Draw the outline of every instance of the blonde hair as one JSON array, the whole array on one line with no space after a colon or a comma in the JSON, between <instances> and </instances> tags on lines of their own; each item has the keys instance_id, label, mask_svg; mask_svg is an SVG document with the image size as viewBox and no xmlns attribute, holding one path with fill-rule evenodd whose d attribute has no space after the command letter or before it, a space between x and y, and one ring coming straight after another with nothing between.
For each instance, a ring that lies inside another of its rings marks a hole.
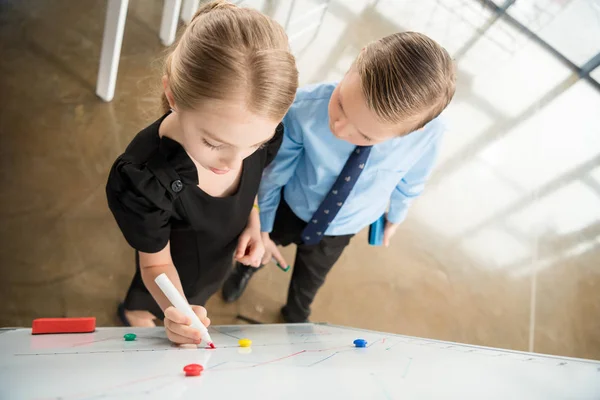
<instances>
[{"instance_id":1,"label":"blonde hair","mask_svg":"<svg viewBox=\"0 0 600 400\"><path fill-rule=\"evenodd\" d=\"M164 62L164 74L168 77L170 89L177 107L183 109L192 109L206 99L243 101L248 110L261 116L281 120L293 102L298 84L298 74L294 57L290 52L287 35L280 25L268 17L255 10L238 7L223 0L210 2L199 9ZM162 103L165 112L170 108L166 97L163 93Z\"/></svg>"},{"instance_id":2,"label":"blonde hair","mask_svg":"<svg viewBox=\"0 0 600 400\"><path fill-rule=\"evenodd\" d=\"M390 123L409 122L410 128L405 134L421 128L440 114L450 102L455 92L455 69L453 61L446 50L427 36L414 32L404 32L390 35L368 45L357 58L355 64L361 79L362 90L369 108L374 111L382 122Z\"/></svg>"}]
</instances>

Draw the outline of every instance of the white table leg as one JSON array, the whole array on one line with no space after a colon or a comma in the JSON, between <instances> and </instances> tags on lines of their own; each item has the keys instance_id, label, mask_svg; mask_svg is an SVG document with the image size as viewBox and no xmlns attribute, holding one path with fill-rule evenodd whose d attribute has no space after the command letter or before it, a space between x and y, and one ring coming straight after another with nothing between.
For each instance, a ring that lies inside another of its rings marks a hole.
<instances>
[{"instance_id":1,"label":"white table leg","mask_svg":"<svg viewBox=\"0 0 600 400\"><path fill-rule=\"evenodd\" d=\"M199 0L183 0L183 2L181 12L181 19L186 25L190 23L199 6Z\"/></svg>"},{"instance_id":2,"label":"white table leg","mask_svg":"<svg viewBox=\"0 0 600 400\"><path fill-rule=\"evenodd\" d=\"M100 58L99 70L97 82L96 93L102 100L109 102L113 99L117 75L127 10L129 0L108 0L102 46Z\"/></svg>"},{"instance_id":3,"label":"white table leg","mask_svg":"<svg viewBox=\"0 0 600 400\"><path fill-rule=\"evenodd\" d=\"M160 38L162 43L166 46L170 46L175 41L177 26L179 19L179 14L181 6L181 0L164 0L163 12L162 17L160 29Z\"/></svg>"}]
</instances>

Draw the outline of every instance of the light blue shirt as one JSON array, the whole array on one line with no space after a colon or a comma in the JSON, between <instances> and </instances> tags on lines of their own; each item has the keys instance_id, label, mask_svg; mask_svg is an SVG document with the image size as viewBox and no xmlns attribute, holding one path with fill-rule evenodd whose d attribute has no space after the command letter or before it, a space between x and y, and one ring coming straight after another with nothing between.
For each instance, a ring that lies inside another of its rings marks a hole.
<instances>
[{"instance_id":1,"label":"light blue shirt","mask_svg":"<svg viewBox=\"0 0 600 400\"><path fill-rule=\"evenodd\" d=\"M296 215L304 221L309 221L334 183L355 146L334 136L329 128L328 103L337 83L324 83L298 89L294 103L284 118L284 138L277 155L271 164L265 169L259 190L259 199L261 230L271 233L280 199L282 186L285 200ZM405 220L410 203L422 193L426 181L432 170L444 128L440 118L436 118L418 131L374 145L365 167L348 198L324 234L334 236L356 233L376 220L389 208L387 219L395 224Z\"/></svg>"}]
</instances>

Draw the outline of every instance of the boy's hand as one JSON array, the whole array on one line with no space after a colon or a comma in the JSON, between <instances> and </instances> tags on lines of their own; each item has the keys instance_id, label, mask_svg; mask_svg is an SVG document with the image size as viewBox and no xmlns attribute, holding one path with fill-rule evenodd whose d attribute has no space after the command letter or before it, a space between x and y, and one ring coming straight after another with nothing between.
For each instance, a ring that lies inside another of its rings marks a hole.
<instances>
[{"instance_id":1,"label":"boy's hand","mask_svg":"<svg viewBox=\"0 0 600 400\"><path fill-rule=\"evenodd\" d=\"M190 318L182 313L173 306L169 306L164 313L165 317L164 324L168 339L175 344L201 344L201 335L200 331L190 326L192 322ZM191 305L192 309L206 327L210 326L210 320L207 316L207 312L205 308L197 305Z\"/></svg>"},{"instance_id":2,"label":"boy's hand","mask_svg":"<svg viewBox=\"0 0 600 400\"><path fill-rule=\"evenodd\" d=\"M386 222L384 230L384 234L383 243L385 247L389 247L390 241L390 240L394 235L399 225L400 224L395 224L390 222L386 220Z\"/></svg>"},{"instance_id":3,"label":"boy's hand","mask_svg":"<svg viewBox=\"0 0 600 400\"><path fill-rule=\"evenodd\" d=\"M284 257L281 254L277 246L270 238L269 233L263 231L262 236L262 240L265 248L265 252L262 259L262 264L264 265L270 262L273 257L284 269L288 264Z\"/></svg>"},{"instance_id":4,"label":"boy's hand","mask_svg":"<svg viewBox=\"0 0 600 400\"><path fill-rule=\"evenodd\" d=\"M251 225L243 231L238 240L238 245L235 254L235 260L245 265L248 265L254 267L259 267L265 253L265 247L261 235L260 229Z\"/></svg>"}]
</instances>

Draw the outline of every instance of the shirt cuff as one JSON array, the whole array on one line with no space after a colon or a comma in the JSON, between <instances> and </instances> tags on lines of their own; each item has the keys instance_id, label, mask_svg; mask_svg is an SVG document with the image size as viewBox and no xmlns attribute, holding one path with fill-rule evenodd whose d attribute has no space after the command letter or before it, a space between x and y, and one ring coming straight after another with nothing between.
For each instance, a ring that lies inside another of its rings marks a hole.
<instances>
[{"instance_id":1,"label":"shirt cuff","mask_svg":"<svg viewBox=\"0 0 600 400\"><path fill-rule=\"evenodd\" d=\"M260 214L261 232L272 233L275 217L275 212L269 212L262 210L261 210Z\"/></svg>"},{"instance_id":2,"label":"shirt cuff","mask_svg":"<svg viewBox=\"0 0 600 400\"><path fill-rule=\"evenodd\" d=\"M394 224L398 224L402 223L405 219L407 215L408 211L408 207L390 207L390 208L386 217L386 220Z\"/></svg>"}]
</instances>

